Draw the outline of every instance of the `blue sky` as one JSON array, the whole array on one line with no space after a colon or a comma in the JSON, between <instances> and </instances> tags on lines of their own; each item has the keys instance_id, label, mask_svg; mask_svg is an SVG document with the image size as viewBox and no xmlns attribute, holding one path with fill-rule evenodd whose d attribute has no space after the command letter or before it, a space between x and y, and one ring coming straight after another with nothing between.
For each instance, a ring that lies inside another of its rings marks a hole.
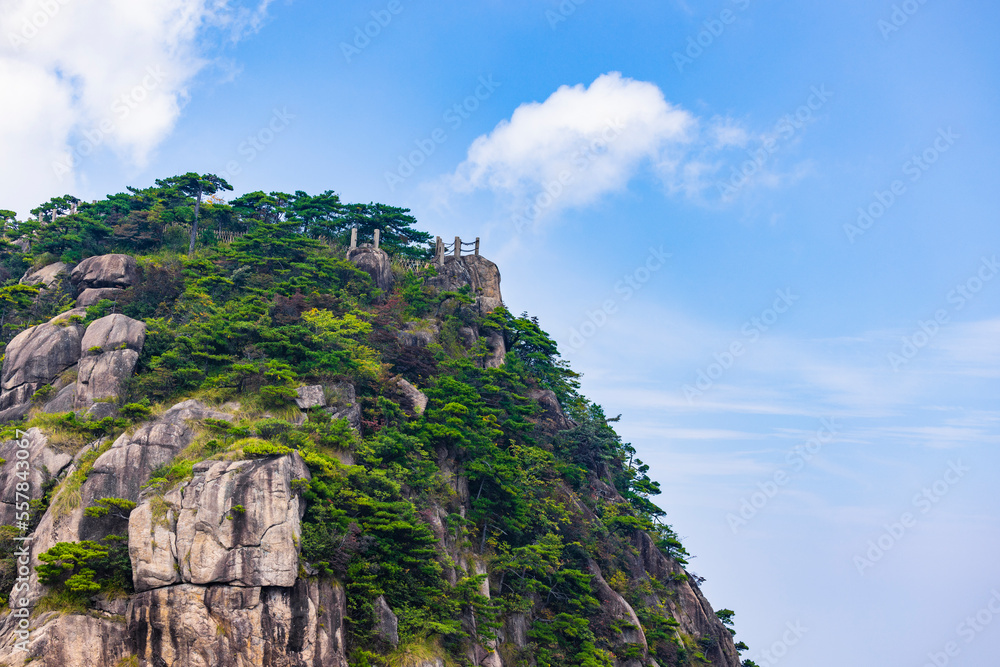
<instances>
[{"instance_id":1,"label":"blue sky","mask_svg":"<svg viewBox=\"0 0 1000 667\"><path fill-rule=\"evenodd\" d=\"M603 3L543 0L459 2L246 2L151 0L147 3L11 0L0 12L0 78L9 97L0 114L0 206L23 211L64 192L90 199L187 170L225 174L237 190L335 190L347 201L378 201L412 208L424 228L445 237L482 238L484 254L499 263L509 309L537 314L583 377L584 392L606 407L664 485L663 504L689 549L713 605L736 609L738 634L760 666L925 665L944 651L949 664L979 666L995 662L1000 619L968 625L1000 589L1000 499L995 491L1000 435L1000 313L997 132L1000 7L985 1L777 3L759 1ZM783 645L788 623L807 629L792 645Z\"/></svg>"}]
</instances>

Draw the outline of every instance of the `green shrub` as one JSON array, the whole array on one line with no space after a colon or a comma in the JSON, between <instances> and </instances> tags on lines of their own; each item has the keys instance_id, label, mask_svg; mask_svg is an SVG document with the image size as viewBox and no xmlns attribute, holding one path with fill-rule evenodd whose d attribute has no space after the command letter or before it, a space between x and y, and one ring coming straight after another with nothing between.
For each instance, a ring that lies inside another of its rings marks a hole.
<instances>
[{"instance_id":1,"label":"green shrub","mask_svg":"<svg viewBox=\"0 0 1000 667\"><path fill-rule=\"evenodd\" d=\"M283 456L292 453L294 450L286 446L264 441L254 441L246 444L242 446L243 455L249 458L264 458L274 456Z\"/></svg>"}]
</instances>

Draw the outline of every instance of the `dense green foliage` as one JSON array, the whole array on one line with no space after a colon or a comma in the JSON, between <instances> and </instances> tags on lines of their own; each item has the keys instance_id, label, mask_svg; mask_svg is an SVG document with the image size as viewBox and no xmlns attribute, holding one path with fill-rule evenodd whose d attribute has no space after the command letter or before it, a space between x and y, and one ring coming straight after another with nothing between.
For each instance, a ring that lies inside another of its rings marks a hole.
<instances>
[{"instance_id":1,"label":"dense green foliage","mask_svg":"<svg viewBox=\"0 0 1000 667\"><path fill-rule=\"evenodd\" d=\"M115 250L137 256L143 280L114 301L103 301L87 310L87 322L115 311L147 322L147 340L118 418L92 422L71 414L44 417L45 425L90 440L150 416L152 410L193 396L216 405L238 400L242 409L235 423L207 419L195 447L154 473L146 486L161 492L191 476L193 463L204 458L262 458L299 453L313 476L292 483L307 503L301 539L304 572L341 581L347 591L349 642L354 666L379 664L386 650L375 633L374 601L382 595L398 617L401 645L438 642L460 663L471 646L489 647L504 615L526 613L530 619L530 654L541 667L604 667L640 654L642 646L621 641L622 624L603 613L595 587L595 567L634 606L654 655L661 665L692 665L707 647L681 636L666 607L648 602L677 594L671 586L687 578L679 565L672 581L637 580L629 568L638 531L649 532L656 546L682 566L689 556L651 498L661 491L632 447L620 439L602 409L579 395L577 379L535 317L514 316L502 307L485 316L476 313L471 290L437 291L426 284L433 271L397 271L395 290L384 295L343 256L351 226L358 226L363 237L382 229L383 246L394 255L425 257L429 234L417 231L407 211L378 204L344 205L334 193L251 193L225 203L178 176L89 205L64 196L35 209L42 222L3 218L8 240L31 240L28 251L0 243L0 320L6 342L18 331L72 306L66 295L40 304L36 290L15 284L23 268ZM127 549L113 533L104 542L61 543L43 555L38 575L64 593L84 598L108 587L127 588ZM296 388L307 383L333 387L352 383L362 412L360 433L322 410L311 410L305 423L294 421ZM557 432L540 419L543 409L531 393L550 389L571 420L571 428ZM135 506L130 501L104 497L85 511L91 520L122 521ZM404 345L397 334L408 325L427 326L433 321L437 339L426 347ZM487 334L501 335L509 352L501 368L486 368ZM418 415L396 385L399 376L418 385L430 401ZM487 566L494 585L490 599L482 594L476 559ZM201 224L196 252L187 254L196 216ZM504 664L526 664L514 651ZM472 329L477 340L471 345L461 332Z\"/></svg>"}]
</instances>

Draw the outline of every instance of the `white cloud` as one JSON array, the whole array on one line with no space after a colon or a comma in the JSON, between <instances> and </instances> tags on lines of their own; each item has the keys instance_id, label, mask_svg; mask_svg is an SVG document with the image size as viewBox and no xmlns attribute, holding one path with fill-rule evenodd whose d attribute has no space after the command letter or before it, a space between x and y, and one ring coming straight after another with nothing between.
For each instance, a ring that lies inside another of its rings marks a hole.
<instances>
[{"instance_id":1,"label":"white cloud","mask_svg":"<svg viewBox=\"0 0 1000 667\"><path fill-rule=\"evenodd\" d=\"M754 133L732 118L716 116L706 120L666 100L663 91L653 83L633 80L613 72L599 76L591 85L562 86L545 101L523 104L491 131L473 141L464 160L453 173L437 184L437 210L452 208L451 197L481 191L494 193L504 213L518 230L554 217L566 209L589 205L607 195L624 190L632 179L646 169L662 182L665 191L710 206L731 203L739 193L755 187L773 189L792 184L810 173L811 164L799 164L783 173L764 144L776 150L790 141L784 136L773 136L777 129Z\"/></svg>"},{"instance_id":2,"label":"white cloud","mask_svg":"<svg viewBox=\"0 0 1000 667\"><path fill-rule=\"evenodd\" d=\"M489 134L477 138L470 147L467 157L449 180L450 189L460 192L488 189L508 199L515 210L536 203L541 210L528 216L533 220L566 208L592 203L608 193L623 189L644 162L658 164L682 152L697 134L698 122L692 114L668 103L659 88L651 83L632 80L615 72L599 76L588 88L582 85L561 87L545 101L521 105L508 120L504 120Z\"/></svg>"},{"instance_id":3,"label":"white cloud","mask_svg":"<svg viewBox=\"0 0 1000 667\"><path fill-rule=\"evenodd\" d=\"M53 196L71 191L89 156L108 149L135 166L143 166L152 152L171 132L188 97L188 88L196 74L209 62L209 52L217 42L238 40L241 36L260 27L271 0L247 0L247 7L228 0L106 0L100 3L77 0L7 0L0 11L0 81L9 99L0 109L0 142L6 158L0 167L0 179L5 185L5 199L0 205L23 212Z\"/></svg>"}]
</instances>

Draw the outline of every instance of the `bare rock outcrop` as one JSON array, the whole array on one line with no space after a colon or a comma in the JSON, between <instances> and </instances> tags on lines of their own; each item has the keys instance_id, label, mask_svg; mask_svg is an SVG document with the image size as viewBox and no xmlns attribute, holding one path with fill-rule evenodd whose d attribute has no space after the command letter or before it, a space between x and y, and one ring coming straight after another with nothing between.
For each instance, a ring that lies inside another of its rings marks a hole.
<instances>
[{"instance_id":1,"label":"bare rock outcrop","mask_svg":"<svg viewBox=\"0 0 1000 667\"><path fill-rule=\"evenodd\" d=\"M395 385L406 400L412 407L412 411L416 414L421 414L426 409L428 402L428 397L422 392L404 378L400 377L395 379Z\"/></svg>"},{"instance_id":2,"label":"bare rock outcrop","mask_svg":"<svg viewBox=\"0 0 1000 667\"><path fill-rule=\"evenodd\" d=\"M297 396L295 400L298 407L303 410L318 407L325 407L326 403L324 390L322 385L312 385L308 386L300 387L296 390Z\"/></svg>"},{"instance_id":3,"label":"bare rock outcrop","mask_svg":"<svg viewBox=\"0 0 1000 667\"><path fill-rule=\"evenodd\" d=\"M125 382L133 373L145 340L146 324L119 314L113 314L94 321L86 330L81 343L82 352L75 394L76 408L86 409L101 399L117 399Z\"/></svg>"},{"instance_id":4,"label":"bare rock outcrop","mask_svg":"<svg viewBox=\"0 0 1000 667\"><path fill-rule=\"evenodd\" d=\"M6 632L0 643L0 656L5 667L22 667L29 664L33 667L112 667L129 654L125 623L119 621L85 615L65 615L59 612L48 612L30 620L31 630L23 640L16 631ZM28 651L23 651L14 646L21 641L26 641Z\"/></svg>"},{"instance_id":5,"label":"bare rock outcrop","mask_svg":"<svg viewBox=\"0 0 1000 667\"><path fill-rule=\"evenodd\" d=\"M392 610L383 596L378 596L374 602L375 622L374 631L377 637L384 643L393 647L397 647L399 643L398 626L398 618Z\"/></svg>"},{"instance_id":6,"label":"bare rock outcrop","mask_svg":"<svg viewBox=\"0 0 1000 667\"><path fill-rule=\"evenodd\" d=\"M77 298L75 305L79 308L84 308L92 306L96 304L101 300L106 299L111 301L115 301L126 291L121 288L85 288Z\"/></svg>"},{"instance_id":7,"label":"bare rock outcrop","mask_svg":"<svg viewBox=\"0 0 1000 667\"><path fill-rule=\"evenodd\" d=\"M121 288L133 286L138 280L138 267L135 259L129 255L119 254L109 254L87 258L75 267L70 276L71 281L81 289L92 288Z\"/></svg>"},{"instance_id":8,"label":"bare rock outcrop","mask_svg":"<svg viewBox=\"0 0 1000 667\"><path fill-rule=\"evenodd\" d=\"M555 392L544 389L533 389L528 392L528 397L537 402L543 412L534 419L540 426L552 432L572 429L576 425L572 420L568 419L563 411Z\"/></svg>"},{"instance_id":9,"label":"bare rock outcrop","mask_svg":"<svg viewBox=\"0 0 1000 667\"><path fill-rule=\"evenodd\" d=\"M360 246L349 251L346 258L361 270L369 274L377 287L387 293L391 292L394 282L390 256L383 250L369 246Z\"/></svg>"},{"instance_id":10,"label":"bare rock outcrop","mask_svg":"<svg viewBox=\"0 0 1000 667\"><path fill-rule=\"evenodd\" d=\"M34 271L29 271L24 274L20 281L21 284L30 285L40 285L44 289L48 289L59 284L62 281L67 280L69 276L70 266L63 262L57 262L43 267Z\"/></svg>"},{"instance_id":11,"label":"bare rock outcrop","mask_svg":"<svg viewBox=\"0 0 1000 667\"><path fill-rule=\"evenodd\" d=\"M358 402L354 385L348 382L326 385L325 393L329 393L327 410L333 419L346 419L355 430L360 430L361 424L361 408Z\"/></svg>"},{"instance_id":12,"label":"bare rock outcrop","mask_svg":"<svg viewBox=\"0 0 1000 667\"><path fill-rule=\"evenodd\" d=\"M305 508L292 481L311 477L298 453L286 456L249 461L206 461L196 465L194 478L154 502L149 496L132 512L129 523L129 548L136 590L141 591L181 582L197 584L230 584L244 586L293 586L298 575L300 520Z\"/></svg>"},{"instance_id":13,"label":"bare rock outcrop","mask_svg":"<svg viewBox=\"0 0 1000 667\"><path fill-rule=\"evenodd\" d=\"M17 484L28 482L28 494L33 501L42 497L44 484L50 480L58 478L72 462L72 455L51 446L47 437L37 428L25 430L23 440L11 440L0 443L0 459L7 461L0 469L0 525L16 525ZM23 480L19 475L20 473L28 473ZM23 451L23 455L17 455Z\"/></svg>"},{"instance_id":14,"label":"bare rock outcrop","mask_svg":"<svg viewBox=\"0 0 1000 667\"><path fill-rule=\"evenodd\" d=\"M253 665L267 665L275 667L347 667L344 628L346 601L342 587L331 582L300 579L290 588L177 585L139 593L133 597L128 613L128 635L134 651L144 665L168 665L178 667L247 667Z\"/></svg>"},{"instance_id":15,"label":"bare rock outcrop","mask_svg":"<svg viewBox=\"0 0 1000 667\"><path fill-rule=\"evenodd\" d=\"M460 257L446 256L443 266L436 265L437 275L427 279L426 284L443 291L456 291L467 285L471 286L473 295L476 300L476 309L481 315L490 312L502 304L500 285L501 276L498 267L493 262L478 255L470 255Z\"/></svg>"},{"instance_id":16,"label":"bare rock outcrop","mask_svg":"<svg viewBox=\"0 0 1000 667\"><path fill-rule=\"evenodd\" d=\"M50 383L61 373L76 364L80 357L80 345L83 332L83 326L70 324L65 326L58 324L47 323L32 327L18 334L7 346L1 373L2 379L0 398L0 422L23 416L27 413L33 394L42 386Z\"/></svg>"}]
</instances>

